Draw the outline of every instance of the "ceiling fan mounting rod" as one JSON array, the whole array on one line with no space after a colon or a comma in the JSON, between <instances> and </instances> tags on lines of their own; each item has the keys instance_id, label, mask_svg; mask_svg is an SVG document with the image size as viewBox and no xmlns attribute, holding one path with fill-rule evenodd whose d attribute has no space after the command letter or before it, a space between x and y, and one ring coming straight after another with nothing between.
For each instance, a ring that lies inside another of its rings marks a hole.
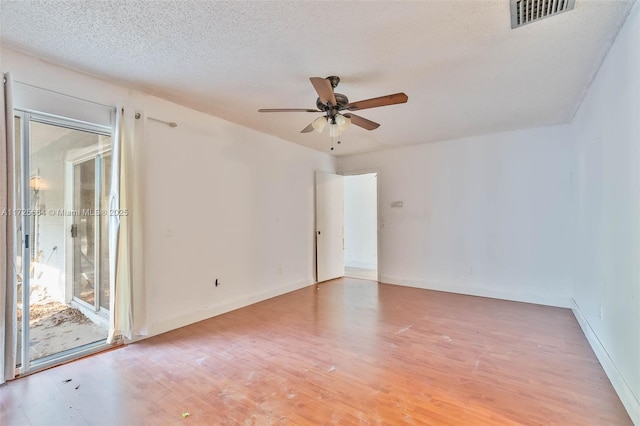
<instances>
[{"instance_id":1,"label":"ceiling fan mounting rod","mask_svg":"<svg viewBox=\"0 0 640 426\"><path fill-rule=\"evenodd\" d=\"M340 81L340 78L337 76L329 76L325 78L330 82L332 87L335 89L338 85Z\"/></svg>"}]
</instances>

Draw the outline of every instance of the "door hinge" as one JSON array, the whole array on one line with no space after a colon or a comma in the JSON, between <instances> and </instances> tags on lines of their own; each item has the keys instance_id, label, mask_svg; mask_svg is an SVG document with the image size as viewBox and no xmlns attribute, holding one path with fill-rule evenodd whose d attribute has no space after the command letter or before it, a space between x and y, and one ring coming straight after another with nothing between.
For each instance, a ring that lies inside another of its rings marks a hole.
<instances>
[{"instance_id":1,"label":"door hinge","mask_svg":"<svg viewBox=\"0 0 640 426\"><path fill-rule=\"evenodd\" d=\"M77 237L77 226L76 224L72 224L71 227L71 237L73 238Z\"/></svg>"}]
</instances>

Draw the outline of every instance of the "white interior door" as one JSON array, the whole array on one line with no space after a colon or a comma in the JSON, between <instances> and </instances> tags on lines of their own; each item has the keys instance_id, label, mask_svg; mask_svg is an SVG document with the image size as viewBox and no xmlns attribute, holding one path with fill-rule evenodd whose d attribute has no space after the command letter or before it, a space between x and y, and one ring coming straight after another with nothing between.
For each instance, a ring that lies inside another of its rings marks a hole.
<instances>
[{"instance_id":1,"label":"white interior door","mask_svg":"<svg viewBox=\"0 0 640 426\"><path fill-rule=\"evenodd\" d=\"M320 282L344 276L344 181L343 176L324 172L316 172L316 242L317 264L317 281Z\"/></svg>"}]
</instances>

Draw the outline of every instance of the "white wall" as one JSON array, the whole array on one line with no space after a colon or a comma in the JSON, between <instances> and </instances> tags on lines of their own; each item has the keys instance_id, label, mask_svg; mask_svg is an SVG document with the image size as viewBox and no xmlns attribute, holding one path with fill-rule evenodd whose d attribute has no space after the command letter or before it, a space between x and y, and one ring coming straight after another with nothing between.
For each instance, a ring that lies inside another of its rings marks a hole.
<instances>
[{"instance_id":1,"label":"white wall","mask_svg":"<svg viewBox=\"0 0 640 426\"><path fill-rule=\"evenodd\" d=\"M572 293L572 268L574 193L572 180L573 148L568 136L568 125L512 132L408 147L339 158L339 170L345 174L363 170L378 170L379 206L381 215L379 273L383 282L568 307ZM403 208L390 208L393 201L403 201Z\"/></svg>"},{"instance_id":2,"label":"white wall","mask_svg":"<svg viewBox=\"0 0 640 426\"><path fill-rule=\"evenodd\" d=\"M156 334L313 283L314 259L314 170L335 171L335 158L180 106L161 99L136 92L26 56L4 48L2 52L3 69L11 72L16 80L103 104L130 106L151 117L178 122L178 128L148 120L142 148L145 163L140 165L143 177L144 233L147 318L135 318L138 323L148 322L150 334ZM216 277L221 281L218 289L212 284Z\"/></svg>"},{"instance_id":3,"label":"white wall","mask_svg":"<svg viewBox=\"0 0 640 426\"><path fill-rule=\"evenodd\" d=\"M575 267L575 311L594 349L636 424L640 424L640 309L640 6L636 4L606 58L571 126L571 130L577 144L577 191L578 195L576 260Z\"/></svg>"},{"instance_id":4,"label":"white wall","mask_svg":"<svg viewBox=\"0 0 640 426\"><path fill-rule=\"evenodd\" d=\"M349 266L373 270L377 269L377 177L375 173L345 176L344 181L344 240L345 266Z\"/></svg>"}]
</instances>

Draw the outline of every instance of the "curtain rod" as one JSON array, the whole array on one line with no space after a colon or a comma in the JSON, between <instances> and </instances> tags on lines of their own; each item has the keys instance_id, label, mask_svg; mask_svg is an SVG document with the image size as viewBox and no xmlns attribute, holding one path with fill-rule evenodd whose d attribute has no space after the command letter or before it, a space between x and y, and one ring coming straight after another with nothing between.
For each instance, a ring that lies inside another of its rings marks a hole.
<instances>
[{"instance_id":1,"label":"curtain rod","mask_svg":"<svg viewBox=\"0 0 640 426\"><path fill-rule=\"evenodd\" d=\"M113 110L117 107L113 106L107 105L94 101L70 95L56 91L31 84L16 80L14 80L13 83L41 90L62 96L74 99L81 101L90 103L109 109Z\"/></svg>"},{"instance_id":2,"label":"curtain rod","mask_svg":"<svg viewBox=\"0 0 640 426\"><path fill-rule=\"evenodd\" d=\"M147 119L150 120L166 124L169 126L174 128L178 126L177 123L163 120L148 116ZM136 113L135 118L138 119L140 118L140 113Z\"/></svg>"}]
</instances>

